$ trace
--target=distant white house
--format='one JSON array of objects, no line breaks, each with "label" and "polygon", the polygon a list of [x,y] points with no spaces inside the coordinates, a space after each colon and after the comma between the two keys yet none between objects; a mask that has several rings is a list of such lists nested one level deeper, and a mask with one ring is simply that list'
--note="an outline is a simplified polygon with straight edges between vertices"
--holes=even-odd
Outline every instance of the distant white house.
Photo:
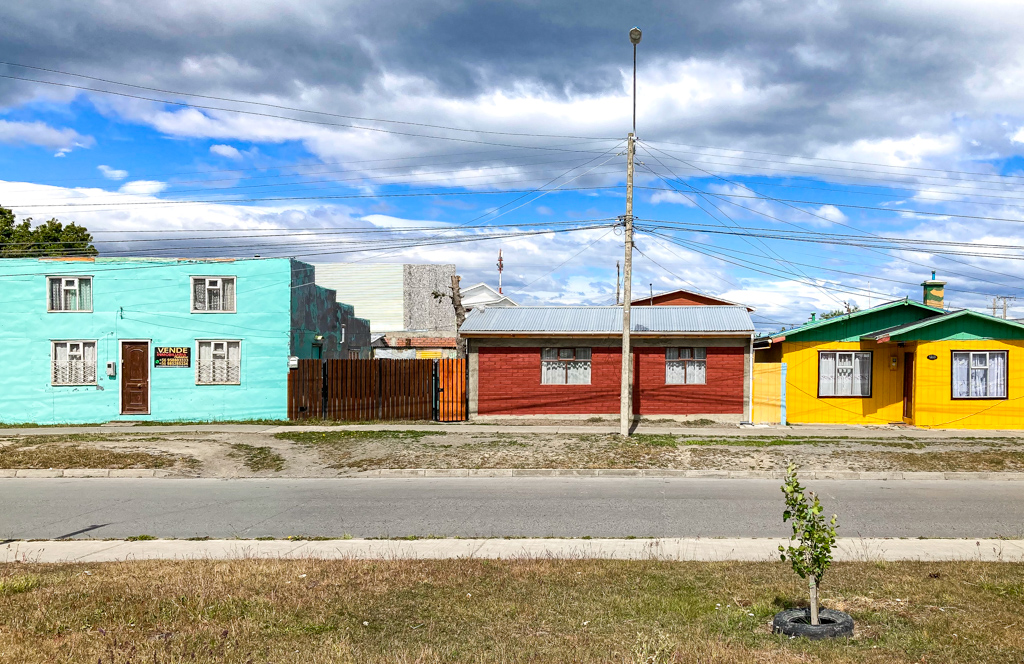
[{"label": "distant white house", "polygon": [[462,303],[467,312],[476,307],[515,307],[519,305],[509,297],[499,292],[485,283],[481,282],[473,286],[461,289]]}]

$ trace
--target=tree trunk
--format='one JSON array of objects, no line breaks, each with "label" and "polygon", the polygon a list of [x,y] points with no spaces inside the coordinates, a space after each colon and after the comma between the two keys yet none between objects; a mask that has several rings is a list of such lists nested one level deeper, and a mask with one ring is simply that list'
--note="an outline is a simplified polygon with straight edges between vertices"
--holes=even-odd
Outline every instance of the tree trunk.
[{"label": "tree trunk", "polygon": [[467,357],[467,351],[465,341],[461,336],[459,331],[466,318],[466,310],[462,303],[460,284],[461,276],[455,275],[451,277],[452,301],[455,312],[456,322],[456,339],[458,354],[461,357]]},{"label": "tree trunk", "polygon": [[813,576],[809,576],[810,610],[811,625],[815,625],[816,626],[820,624],[818,612],[818,589],[816,580]]}]

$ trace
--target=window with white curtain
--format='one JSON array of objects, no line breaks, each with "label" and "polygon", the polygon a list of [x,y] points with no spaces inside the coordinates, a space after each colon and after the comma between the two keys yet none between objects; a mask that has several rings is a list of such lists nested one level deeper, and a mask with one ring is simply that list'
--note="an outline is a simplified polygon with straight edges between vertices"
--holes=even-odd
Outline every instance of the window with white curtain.
[{"label": "window with white curtain", "polygon": [[707,355],[706,348],[666,348],[666,371],[665,376],[666,384],[706,384],[706,359]]},{"label": "window with white curtain", "polygon": [[543,348],[541,356],[541,383],[556,385],[591,385],[591,348]]},{"label": "window with white curtain", "polygon": [[96,341],[86,341],[77,340],[73,341],[52,341],[51,370],[51,379],[52,385],[87,385],[96,384],[96,363]]},{"label": "window with white curtain", "polygon": [[1001,399],[1007,397],[1007,351],[964,351],[952,353],[952,395],[954,399],[985,398]]},{"label": "window with white curtain", "polygon": [[235,277],[199,277],[193,276],[192,281],[192,312],[217,312],[232,313],[236,311],[235,292]]},{"label": "window with white curtain", "polygon": [[92,285],[92,278],[83,276],[49,276],[48,281],[48,312],[91,312],[93,308]]},{"label": "window with white curtain", "polygon": [[818,397],[871,397],[872,359],[872,352],[829,352],[819,352],[819,382]]},{"label": "window with white curtain", "polygon": [[196,384],[240,384],[240,341],[220,340],[201,340],[197,342],[198,348],[198,359],[196,363]]}]

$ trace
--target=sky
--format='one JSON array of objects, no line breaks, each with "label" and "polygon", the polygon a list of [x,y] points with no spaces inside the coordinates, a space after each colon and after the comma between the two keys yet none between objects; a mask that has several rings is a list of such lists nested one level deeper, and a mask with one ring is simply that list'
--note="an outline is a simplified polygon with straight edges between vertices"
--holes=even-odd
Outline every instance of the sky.
[{"label": "sky", "polygon": [[934,272],[946,283],[946,304],[990,312],[993,296],[1008,296],[1010,317],[1024,317],[1023,253],[1024,189],[1024,42],[1024,9],[1017,2],[743,0],[715,2],[436,2],[196,1],[150,2],[6,3],[0,16],[0,204],[38,222],[53,217],[89,227],[103,255],[220,256],[293,256],[310,262],[454,262],[465,284],[496,283],[498,250],[504,255],[504,292],[522,304],[614,304],[624,238],[616,220],[625,213],[626,135],[632,128],[632,26],[644,29],[637,56],[634,297],[684,287],[752,305],[761,331],[799,324],[815,313],[921,295],[920,283]]}]

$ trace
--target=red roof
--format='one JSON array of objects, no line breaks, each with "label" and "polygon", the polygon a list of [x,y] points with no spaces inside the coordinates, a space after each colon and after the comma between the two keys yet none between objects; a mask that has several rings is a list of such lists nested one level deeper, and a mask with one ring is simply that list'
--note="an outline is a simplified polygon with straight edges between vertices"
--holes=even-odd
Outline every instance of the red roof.
[{"label": "red roof", "polygon": [[[631,302],[631,306],[688,306],[711,305],[737,305],[737,303],[682,289],[671,291],[634,299]],[[747,307],[748,312],[753,312],[756,308],[745,305],[738,305]]]}]

